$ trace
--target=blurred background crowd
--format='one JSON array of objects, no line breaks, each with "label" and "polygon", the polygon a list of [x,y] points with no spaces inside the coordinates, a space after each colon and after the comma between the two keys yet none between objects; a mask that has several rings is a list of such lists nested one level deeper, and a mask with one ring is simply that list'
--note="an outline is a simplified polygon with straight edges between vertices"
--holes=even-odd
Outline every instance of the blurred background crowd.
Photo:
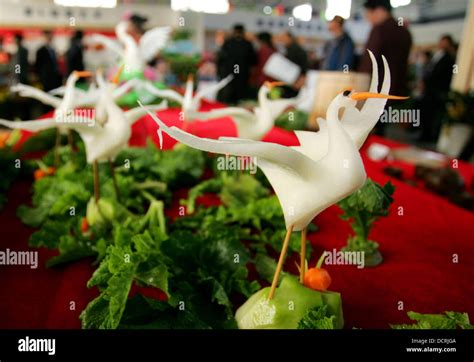
[{"label": "blurred background crowd", "polygon": [[[190,72],[203,84],[221,79],[234,73],[234,80],[216,95],[218,101],[229,104],[237,104],[256,98],[258,87],[271,78],[264,71],[267,60],[277,52],[300,68],[299,76],[293,84],[283,87],[282,97],[294,97],[309,81],[311,72],[319,71],[371,73],[372,65],[366,49],[370,49],[381,62],[381,54],[385,56],[390,67],[392,78],[391,94],[410,96],[410,100],[403,106],[421,110],[421,126],[416,128],[399,125],[390,129],[379,125],[378,133],[429,147],[436,143],[446,118],[453,117],[447,110],[447,104],[454,104],[451,89],[463,24],[469,1],[459,0],[445,2],[445,13],[437,14],[432,8],[444,6],[441,1],[410,0],[353,0],[329,1],[228,1],[229,8],[227,14],[198,15],[182,15],[170,1],[125,1],[115,5],[123,7],[129,19],[129,33],[139,40],[147,28],[168,22],[174,29],[172,42],[147,67],[148,78],[174,88],[180,88]],[[91,11],[94,18],[87,23],[71,12],[59,27],[52,20],[43,29],[31,19],[31,26],[11,26],[0,24],[0,118],[32,119],[41,115],[46,109],[33,101],[14,96],[8,90],[11,85],[17,83],[29,84],[49,91],[62,85],[65,78],[74,70],[91,70],[110,66],[110,56],[105,49],[88,41],[88,35],[98,32],[114,38],[113,25],[109,28],[90,25],[104,20],[99,7]],[[40,10],[26,1],[21,11],[25,23]],[[139,4],[143,9],[166,8],[176,13],[172,19],[158,12],[135,11]],[[0,5],[5,9],[13,4],[20,9],[20,2],[13,0],[1,0]],[[472,97],[465,96],[463,107],[472,106]],[[464,157],[469,157],[472,151],[472,143],[466,147]],[[66,7],[51,4],[50,9],[57,12]],[[330,15],[330,2],[340,10]],[[4,13],[0,18],[2,22],[9,17]],[[127,14],[127,6],[135,8]],[[208,5],[208,12],[212,12],[212,5]],[[384,72],[379,68],[381,80]],[[45,5],[54,2],[44,0]],[[415,19],[414,11],[420,12]],[[250,14],[248,19],[241,14]]]}]

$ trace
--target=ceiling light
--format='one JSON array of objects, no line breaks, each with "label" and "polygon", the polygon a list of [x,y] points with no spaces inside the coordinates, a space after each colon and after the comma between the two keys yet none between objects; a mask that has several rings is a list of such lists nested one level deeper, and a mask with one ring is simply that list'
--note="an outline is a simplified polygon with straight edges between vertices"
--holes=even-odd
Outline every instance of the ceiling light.
[{"label": "ceiling light", "polygon": [[53,0],[56,5],[72,7],[91,7],[95,8],[99,7],[104,8],[112,8],[116,7],[117,3],[117,0]]},{"label": "ceiling light", "polygon": [[264,14],[269,15],[271,15],[273,11],[273,9],[269,6],[264,6],[263,10]]},{"label": "ceiling light", "polygon": [[351,0],[327,0],[327,5],[325,13],[325,16],[328,21],[332,20],[335,16],[340,16],[345,19],[347,19],[350,17],[351,9]]},{"label": "ceiling light", "polygon": [[312,6],[309,4],[303,4],[295,7],[294,8],[292,13],[295,18],[302,21],[310,21],[312,17]]},{"label": "ceiling light", "polygon": [[223,14],[228,12],[230,8],[229,1],[227,0],[175,0],[171,0],[171,6],[172,10],[177,11],[190,11],[207,13],[214,14]]},{"label": "ceiling light", "polygon": [[409,5],[411,2],[411,0],[391,0],[390,2],[392,7],[396,8],[399,7]]}]

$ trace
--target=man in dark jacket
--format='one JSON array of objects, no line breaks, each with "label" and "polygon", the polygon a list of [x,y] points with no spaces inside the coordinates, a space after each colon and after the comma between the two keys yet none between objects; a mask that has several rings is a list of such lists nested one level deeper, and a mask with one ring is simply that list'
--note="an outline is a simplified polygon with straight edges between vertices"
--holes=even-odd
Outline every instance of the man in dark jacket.
[{"label": "man in dark jacket", "polygon": [[[28,51],[23,44],[23,36],[20,34],[15,34],[15,39],[17,47],[17,51],[12,60],[12,66],[14,78],[17,83],[28,84],[29,80],[28,76],[29,74]],[[14,107],[16,115],[22,119],[30,119],[31,117],[32,100],[28,98],[17,95],[12,101],[14,103]]]},{"label": "man in dark jacket", "polygon": [[425,93],[428,92],[446,93],[449,91],[453,73],[453,68],[455,61],[453,54],[453,50],[455,47],[454,41],[450,35],[443,35],[439,40],[437,52],[433,55],[426,67],[425,72],[424,79]]},{"label": "man in dark jacket", "polygon": [[83,36],[83,31],[76,31],[71,40],[70,47],[66,53],[67,69],[67,77],[74,71],[84,71],[83,52],[83,46],[82,42]]},{"label": "man in dark jacket", "polygon": [[453,67],[455,63],[454,53],[455,43],[450,35],[443,35],[440,39],[438,45],[438,49],[429,62],[426,67],[423,79],[423,94],[420,102],[421,114],[421,122],[422,132],[419,140],[426,142],[436,142],[441,126],[441,120],[440,115],[443,114],[446,97],[449,91],[453,73]]},{"label": "man in dark jacket", "polygon": [[22,45],[23,37],[21,34],[16,34],[15,39],[17,47],[17,52],[14,61],[14,72],[16,79],[19,83],[28,84],[28,72],[29,68],[28,59],[28,50]]},{"label": "man in dark jacket", "polygon": [[[366,49],[371,50],[374,54],[379,64],[382,64],[381,55],[385,56],[390,67],[391,75],[391,88],[390,93],[397,95],[406,95],[408,91],[407,86],[408,60],[409,54],[412,44],[412,38],[410,33],[404,25],[399,23],[393,17],[391,12],[392,10],[390,0],[367,0],[364,4],[367,19],[373,26],[366,45]],[[371,73],[372,65],[368,54],[366,51],[362,56],[358,69],[360,72]],[[379,79],[383,79],[383,67],[379,65]]]},{"label": "man in dark jacket", "polygon": [[334,38],[326,43],[325,48],[325,57],[323,65],[323,70],[336,71],[345,71],[352,70],[354,59],[354,44],[351,38],[344,30],[344,19],[339,16],[335,16],[328,24],[329,31],[333,34]]},{"label": "man in dark jacket", "polygon": [[43,34],[45,34],[46,40],[46,44],[39,48],[36,54],[36,60],[35,67],[39,77],[40,82],[43,86],[43,90],[48,91],[58,87],[62,85],[62,77],[59,70],[56,53],[54,49],[51,44],[53,35],[51,31],[47,31]]},{"label": "man in dark jacket", "polygon": [[299,78],[296,81],[291,87],[284,87],[283,97],[287,98],[291,98],[296,96],[305,83],[306,75],[309,65],[308,56],[305,50],[298,44],[297,40],[291,32],[285,32],[282,36],[282,42],[286,50],[285,57],[292,62],[299,66],[301,70]]},{"label": "man in dark jacket", "polygon": [[252,44],[245,37],[245,30],[243,25],[239,24],[234,26],[232,35],[225,41],[217,55],[217,62],[218,74],[221,79],[232,73],[234,76],[233,80],[218,93],[218,100],[222,102],[234,104],[243,99],[247,96],[248,92],[251,67],[257,63],[257,59],[255,51]]}]

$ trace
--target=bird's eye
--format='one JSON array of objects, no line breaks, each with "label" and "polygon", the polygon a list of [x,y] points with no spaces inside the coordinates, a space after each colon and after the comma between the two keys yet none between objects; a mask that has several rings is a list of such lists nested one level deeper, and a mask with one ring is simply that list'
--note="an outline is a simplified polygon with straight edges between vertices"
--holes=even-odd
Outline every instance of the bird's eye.
[{"label": "bird's eye", "polygon": [[347,96],[346,97],[350,95],[351,91],[352,90],[346,90],[343,92],[343,96]]}]

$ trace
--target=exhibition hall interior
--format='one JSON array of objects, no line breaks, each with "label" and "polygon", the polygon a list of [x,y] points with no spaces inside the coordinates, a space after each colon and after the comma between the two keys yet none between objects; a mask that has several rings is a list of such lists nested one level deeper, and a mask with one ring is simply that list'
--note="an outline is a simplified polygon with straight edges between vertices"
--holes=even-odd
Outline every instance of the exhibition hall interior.
[{"label": "exhibition hall interior", "polygon": [[473,313],[474,157],[474,0],[0,0],[0,306],[0,330],[123,329],[342,329],[346,330],[443,329],[470,329]]}]

